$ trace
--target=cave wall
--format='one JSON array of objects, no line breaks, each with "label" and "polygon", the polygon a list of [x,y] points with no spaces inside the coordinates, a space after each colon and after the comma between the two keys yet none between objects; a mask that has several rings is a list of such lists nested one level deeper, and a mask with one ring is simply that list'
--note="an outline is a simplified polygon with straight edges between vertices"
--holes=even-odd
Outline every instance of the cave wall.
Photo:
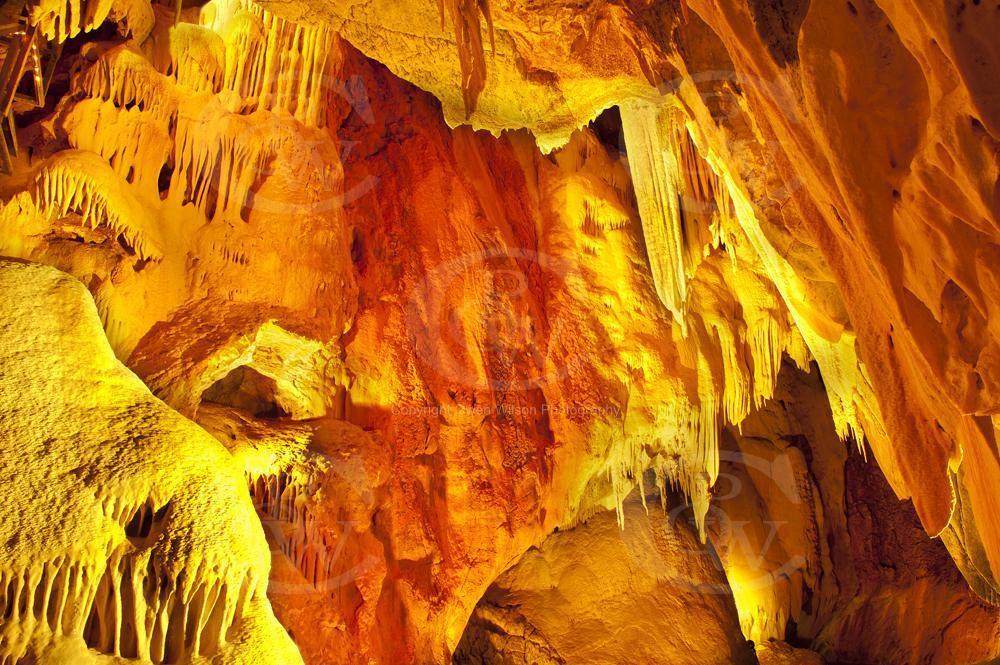
[{"label": "cave wall", "polygon": [[[709,537],[734,588],[744,633],[760,645],[776,640],[815,650],[829,662],[928,663],[984,662],[997,656],[997,613],[963,579],[941,539],[928,539],[910,501],[899,502],[881,471],[859,450],[838,440],[819,372],[806,373],[786,365],[782,372],[776,398],[723,437],[723,466],[710,518]],[[677,520],[687,516],[677,510]]]},{"label": "cave wall", "polygon": [[553,533],[496,580],[477,605],[455,657],[461,663],[621,663],[627,654],[645,662],[739,662],[739,650],[720,649],[714,630],[731,635],[735,619],[760,663],[981,663],[996,657],[1000,619],[995,609],[975,594],[960,574],[942,541],[928,539],[911,504],[897,500],[882,473],[851,445],[839,441],[818,371],[804,372],[790,365],[783,367],[774,399],[722,436],[720,475],[706,520],[707,544],[698,542],[690,503],[680,493],[649,493],[645,512],[637,495],[627,503],[627,529],[607,534],[613,515],[602,512],[570,530]]},{"label": "cave wall", "polygon": [[[929,534],[942,536],[972,584],[987,598],[995,592],[996,543],[992,542],[994,507],[989,478],[996,478],[990,380],[994,335],[989,334],[997,211],[997,136],[994,44],[985,36],[996,33],[999,17],[992,5],[956,1],[928,7],[889,2],[828,1],[803,3],[683,2],[679,6],[593,3],[584,8],[548,2],[536,24],[526,21],[519,3],[492,3],[490,17],[500,56],[494,57],[475,111],[468,114],[456,68],[458,59],[436,45],[422,70],[406,66],[405,54],[420,38],[397,28],[403,14],[431,22],[435,9],[418,3],[349,16],[339,1],[291,13],[337,22],[364,52],[439,96],[451,123],[465,113],[472,125],[496,131],[511,126],[494,111],[517,99],[518,124],[537,132],[546,150],[562,144],[576,127],[610,104],[676,108],[736,204],[738,221],[825,375],[839,432],[863,432],[898,497],[911,498]],[[629,153],[661,149],[662,137],[638,132]],[[677,264],[676,245],[651,244],[655,260]],[[442,28],[435,39],[455,42],[456,52],[469,46]],[[555,102],[573,110],[568,116],[545,112]],[[603,49],[615,49],[614,58],[590,58]],[[672,295],[663,302],[676,314],[680,311]],[[632,123],[641,126],[643,115],[633,113]],[[601,71],[613,62],[614,76]]]},{"label": "cave wall", "polygon": [[3,537],[5,551],[0,572],[0,658],[8,662],[195,662],[206,656],[233,662],[302,662],[298,650],[274,616],[266,594],[271,555],[246,492],[244,470],[217,440],[155,398],[137,377],[116,359],[102,331],[95,303],[79,281],[51,267],[6,259],[0,261],[3,325],[0,329],[0,409],[3,431]]},{"label": "cave wall", "polygon": [[635,662],[690,664],[756,663],[753,646],[742,637],[735,604],[724,573],[711,551],[700,544],[692,524],[671,519],[666,510],[645,510],[636,496],[624,506],[629,528],[621,530],[612,511],[600,513],[570,530],[553,533],[496,580],[478,604],[454,657],[457,664],[526,663],[600,663]]},{"label": "cave wall", "polygon": [[[939,536],[976,594],[994,600],[996,459],[991,400],[993,248],[997,211],[996,121],[989,35],[998,18],[980,5],[929,9],[874,2],[592,4],[448,3],[439,17],[434,3],[260,3],[218,0],[180,14],[143,3],[84,3],[84,13],[40,3],[35,16],[55,38],[84,35],[110,18],[124,34],[100,30],[62,63],[67,89],[41,121],[22,130],[25,147],[13,175],[0,180],[0,254],[59,267],[89,287],[111,348],[164,402],[216,436],[239,462],[276,554],[270,599],[308,662],[445,662],[457,646],[474,607],[496,578],[551,533],[613,508],[627,530],[626,497],[675,492],[688,504],[695,533],[718,540],[711,519],[722,507],[747,517],[753,539],[766,542],[771,512],[799,529],[781,548],[804,561],[762,593],[743,585],[748,563],[719,549],[745,634],[755,640],[791,637],[837,658],[964,660],[994,655],[995,612],[972,597],[928,538]],[[784,505],[764,489],[759,500],[727,506],[720,496],[737,450],[770,459],[779,453],[810,504]],[[830,415],[821,425],[773,413],[783,359],[806,369],[814,359],[824,383],[807,410]],[[255,415],[212,388],[233,375],[261,376],[269,406]],[[877,463],[897,499],[910,499],[923,528],[859,467],[842,438]],[[905,618],[906,606],[947,606],[952,628]],[[895,579],[882,570],[911,555],[922,564]],[[852,550],[866,535],[894,541],[887,550]],[[611,104],[621,109],[603,128],[583,126]],[[874,624],[872,643],[845,646]],[[866,600],[845,614],[852,593]],[[323,630],[301,627],[318,616]]]},{"label": "cave wall", "polygon": [[[263,446],[314,439],[319,456],[328,454],[312,428],[273,435],[214,405],[213,385],[243,367],[274,380],[275,402],[296,421],[325,414],[361,427],[392,447],[387,472],[359,479],[371,501],[352,508],[353,497],[329,498],[304,479],[303,495],[366,516],[350,534],[352,556],[376,561],[332,609],[333,646],[317,652],[396,661],[445,659],[457,643],[472,607],[499,572],[554,527],[623,502],[645,466],[657,459],[660,483],[678,483],[706,510],[719,412],[735,421],[769,393],[781,349],[805,353],[751,252],[721,242],[729,208],[717,208],[718,185],[692,152],[692,177],[683,183],[705,205],[685,248],[712,293],[690,308],[695,336],[685,342],[660,306],[645,258],[626,163],[584,130],[558,156],[544,157],[525,133],[496,138],[446,126],[434,99],[372,63],[323,28],[305,29],[313,49],[296,53],[279,78],[270,67],[303,30],[251,5],[217,2],[176,28],[162,11],[145,42],[97,42],[76,57],[68,95],[39,127],[23,174],[7,183],[11,193],[4,210],[8,253],[66,268],[90,286],[113,347],[165,402],[206,426],[231,448],[244,439]],[[749,322],[726,316],[738,300],[723,285],[735,277],[747,283]],[[280,456],[253,468],[254,478],[296,474],[297,463]],[[321,535],[312,558],[336,555],[337,511],[328,511],[330,536]],[[297,556],[301,573],[315,584],[315,562]],[[288,94],[288,78],[304,86],[300,97]]]}]

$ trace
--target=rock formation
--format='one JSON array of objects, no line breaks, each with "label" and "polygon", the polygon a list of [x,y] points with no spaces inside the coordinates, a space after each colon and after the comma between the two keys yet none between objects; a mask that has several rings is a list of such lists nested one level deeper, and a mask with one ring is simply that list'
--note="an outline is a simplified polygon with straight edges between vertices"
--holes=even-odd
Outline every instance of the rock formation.
[{"label": "rock formation", "polygon": [[[663,662],[692,664],[756,662],[751,645],[742,639],[735,605],[724,576],[707,551],[698,544],[696,534],[683,523],[669,523],[663,511],[646,513],[637,499],[626,504],[627,529],[621,530],[611,513],[603,513],[572,529],[553,534],[537,549],[532,550],[495,582],[479,603],[454,658],[456,663],[527,662],[548,663],[600,662]],[[663,623],[663,616],[686,617],[669,627]]]},{"label": "rock formation", "polygon": [[50,267],[4,260],[0,265],[4,325],[0,329],[0,365],[4,378],[0,392],[4,445],[3,537],[5,550],[0,582],[3,616],[0,649],[4,662],[111,662],[114,657],[160,663],[222,658],[230,662],[298,662],[298,651],[272,615],[266,595],[270,555],[245,489],[242,468],[221,444],[161,402],[115,358],[105,339],[93,302],[80,282]]},{"label": "rock formation", "polygon": [[[950,0],[933,7],[888,0],[681,0],[572,3],[471,0],[288,3],[269,0],[31,2],[4,7],[5,145],[19,148],[0,184],[0,464],[4,469],[0,650],[4,662],[484,663],[739,662],[978,663],[1000,656],[1000,542],[996,400],[1000,273],[1000,12],[993,2]],[[43,106],[17,95],[31,79],[47,93]]]}]

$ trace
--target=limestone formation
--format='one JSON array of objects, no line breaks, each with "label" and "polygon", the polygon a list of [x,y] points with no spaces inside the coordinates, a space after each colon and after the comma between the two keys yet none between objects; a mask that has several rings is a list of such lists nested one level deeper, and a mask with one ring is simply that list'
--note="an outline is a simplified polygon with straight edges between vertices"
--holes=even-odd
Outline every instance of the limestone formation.
[{"label": "limestone formation", "polygon": [[995,2],[866,0],[685,0],[593,2],[498,0],[197,0],[31,0],[2,7],[0,113],[11,172],[0,177],[0,459],[5,474],[0,511],[0,662],[477,663],[747,662],[978,663],[1000,656],[1000,461],[997,450],[1000,314],[1000,14]]},{"label": "limestone formation", "polygon": [[[541,663],[625,663],[722,664],[755,662],[752,645],[744,641],[737,626],[738,618],[724,576],[707,551],[699,547],[696,535],[686,523],[670,523],[662,511],[645,512],[637,499],[626,504],[627,529],[621,531],[610,513],[603,513],[574,528],[551,535],[538,549],[529,550],[513,568],[500,577],[480,601],[454,659],[456,663],[536,662]],[[686,617],[669,627],[661,622],[663,616]]]},{"label": "limestone formation", "polygon": [[191,422],[156,400],[138,378],[116,360],[104,337],[93,301],[79,282],[51,267],[4,260],[0,265],[4,325],[0,329],[0,409],[3,431],[3,540],[6,544],[0,583],[3,611],[0,648],[4,662],[116,662],[115,657],[158,663],[223,659],[229,662],[298,662],[298,651],[273,616],[266,595],[270,555],[245,488],[242,469],[220,444]]}]

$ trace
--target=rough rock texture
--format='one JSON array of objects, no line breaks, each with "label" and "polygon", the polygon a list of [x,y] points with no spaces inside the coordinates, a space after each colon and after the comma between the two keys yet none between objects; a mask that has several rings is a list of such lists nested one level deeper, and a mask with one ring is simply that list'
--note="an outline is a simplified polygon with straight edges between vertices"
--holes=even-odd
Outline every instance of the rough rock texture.
[{"label": "rough rock texture", "polygon": [[[692,541],[665,549],[641,540],[648,532],[681,539],[695,524],[689,504],[671,494],[645,514],[631,502],[623,533],[603,534],[597,516],[571,530],[554,533],[497,580],[479,603],[456,655],[470,662],[521,662],[519,654],[537,652],[541,662],[624,662],[594,644],[635,653],[641,662],[682,662],[688,652],[695,662],[710,662],[717,652],[699,653],[693,645],[677,651],[677,633],[692,625],[707,632],[723,624],[708,616],[677,625],[675,610],[654,610],[637,600],[646,596],[630,587],[653,569],[671,580],[655,594],[658,602],[671,604],[677,597],[690,612],[703,606],[685,595],[692,590],[704,600],[734,598],[743,634],[754,642],[761,663],[870,663],[979,663],[997,655],[1000,630],[997,612],[974,594],[954,567],[943,544],[927,539],[910,505],[896,500],[880,471],[838,439],[819,376],[784,367],[774,399],[743,422],[741,430],[723,434],[720,475],[707,519],[709,546]],[[684,564],[696,564],[683,587],[673,575]],[[640,640],[626,629],[634,625],[648,638]],[[667,571],[657,569],[650,561],[668,561]]]},{"label": "rough rock texture", "polygon": [[698,543],[697,534],[684,523],[671,524],[660,509],[645,511],[637,498],[624,505],[628,529],[620,530],[612,512],[601,513],[569,530],[552,534],[539,548],[530,550],[494,583],[478,605],[455,656],[455,663],[547,663],[604,664],[634,662],[678,665],[755,663],[752,646],[741,637],[736,609],[722,570],[709,552]]},{"label": "rough rock texture", "polygon": [[[220,0],[174,10],[133,2],[32,3],[28,13],[45,34],[67,43],[48,106],[30,117],[13,175],[0,179],[0,254],[57,266],[91,290],[110,346],[168,406],[199,423],[227,447],[218,464],[239,470],[277,553],[269,597],[308,662],[447,663],[484,591],[532,546],[610,508],[626,530],[625,497],[659,492],[719,551],[745,636],[764,644],[777,637],[836,658],[881,662],[972,662],[996,655],[996,610],[973,597],[932,538],[939,535],[971,589],[995,603],[1000,556],[994,424],[998,114],[995,41],[1000,15],[990,3],[923,6],[886,0],[603,2],[311,2]],[[783,362],[807,368],[818,367],[801,414],[788,415],[774,401]],[[718,511],[746,521],[747,553],[727,546]],[[843,438],[877,464],[896,498],[844,447]],[[763,470],[733,469],[734,455],[764,459]],[[728,497],[731,478],[741,478],[747,494]],[[773,520],[788,524],[770,550]],[[786,499],[789,482],[809,501]],[[920,529],[897,499],[911,500]],[[761,556],[769,575],[755,586]]]},{"label": "rough rock texture", "polygon": [[723,464],[707,528],[734,590],[744,633],[760,645],[780,639],[816,650],[831,662],[918,663],[982,662],[996,656],[1000,630],[996,610],[977,596],[959,575],[941,542],[927,539],[909,502],[898,502],[878,468],[863,459],[858,451],[839,442],[817,372],[808,375],[786,366],[781,374],[776,398],[742,423],[741,432],[729,431],[723,437]]},{"label": "rough rock texture", "polygon": [[5,662],[120,662],[116,657],[155,662],[302,662],[296,648],[273,616],[266,595],[270,553],[246,493],[242,469],[216,440],[154,398],[140,380],[116,360],[104,337],[93,301],[78,281],[50,267],[0,260],[0,376],[0,452],[2,537],[0,656]]},{"label": "rough rock texture", "polygon": [[[992,239],[997,225],[997,118],[995,76],[996,50],[987,36],[996,32],[1000,18],[992,4],[952,2],[930,8],[893,3],[827,1],[776,5],[747,2],[702,3],[695,0],[684,6],[593,3],[583,8],[546,3],[540,18],[509,2],[490,5],[498,43],[512,45],[510,57],[496,59],[472,122],[496,131],[512,124],[484,109],[516,98],[522,111],[513,125],[527,127],[558,144],[603,106],[638,102],[679,108],[697,143],[737,200],[740,225],[754,245],[827,377],[827,385],[845,405],[844,424],[865,432],[897,495],[911,497],[929,533],[943,532],[956,558],[983,594],[993,593],[990,571],[1000,546],[977,534],[994,513],[988,479],[998,471],[987,453],[992,436],[989,378],[993,338],[989,335]],[[330,20],[368,53],[441,97],[451,118],[461,103],[453,74],[462,39],[449,58],[442,35],[416,70],[406,54],[424,41],[420,27],[433,24],[434,7],[420,1],[360,7],[335,0],[320,4],[276,3],[287,14]],[[618,39],[640,47],[615,49],[628,61],[640,63],[642,75],[613,59],[587,58],[590,49],[604,49]],[[552,139],[550,103],[584,110],[560,123],[559,140]],[[624,89],[599,70],[606,63],[634,85]],[[594,78],[581,84],[580,70]],[[647,151],[648,141],[629,150]]]},{"label": "rough rock texture", "polygon": [[[748,246],[721,240],[733,222],[729,203],[682,133],[692,172],[671,174],[671,183],[704,204],[685,246],[693,282],[707,286],[685,310],[686,339],[663,308],[646,262],[627,167],[590,132],[582,131],[554,158],[543,157],[526,134],[497,139],[445,127],[435,101],[316,27],[303,32],[251,6],[217,2],[201,10],[202,27],[166,30],[162,20],[144,45],[99,43],[80,57],[69,95],[39,128],[37,149],[4,210],[7,252],[65,267],[92,286],[113,346],[169,405],[200,420],[201,400],[299,419],[328,414],[370,430],[391,444],[391,470],[370,531],[387,558],[385,577],[342,614],[375,616],[376,639],[342,615],[344,651],[359,659],[441,661],[456,646],[474,604],[499,572],[546,533],[597,510],[618,506],[650,464],[657,468],[657,483],[681,486],[704,514],[716,468],[718,420],[737,422],[771,393],[782,350],[805,362],[805,349]],[[335,71],[341,76],[306,103],[259,91],[281,90],[286,78],[229,73],[247,44],[265,71],[283,53],[280,41],[289,33],[309,35],[309,44],[328,39],[329,57],[293,59],[287,66],[307,82]],[[746,284],[739,295],[725,290],[729,278]],[[257,29],[273,33],[260,47]],[[150,158],[159,179],[146,175]],[[160,59],[167,43],[177,53]]]},{"label": "rough rock texture", "polygon": [[[769,3],[692,1],[688,3],[590,3],[585,6],[545,3],[540,15],[513,3],[491,3],[491,17],[501,53],[489,71],[472,123],[493,130],[519,125],[535,131],[545,146],[561,145],[574,129],[608,104],[675,109],[735,202],[739,226],[758,255],[824,375],[840,432],[863,432],[898,497],[911,498],[928,534],[941,535],[971,584],[986,598],[998,590],[991,571],[1000,568],[1000,545],[995,536],[997,462],[995,455],[991,378],[996,341],[992,326],[998,200],[996,47],[1000,15],[990,3],[947,2],[930,7],[890,1]],[[321,4],[275,3],[284,13],[332,21],[368,54],[438,95],[453,120],[463,106],[455,75],[459,52],[470,45],[445,33],[433,42],[421,67],[406,55],[425,43],[422,31],[433,24],[434,6],[420,1],[364,6],[333,0]],[[639,144],[628,145],[630,157],[662,146],[662,137],[646,132]],[[618,58],[587,58],[612,48]],[[502,113],[516,100],[518,113]],[[671,296],[664,304],[679,312]],[[569,113],[550,112],[553,104]]]},{"label": "rough rock texture", "polygon": [[822,665],[824,660],[814,652],[803,649],[797,649],[783,642],[777,641],[770,641],[755,645],[759,662],[763,665]]}]

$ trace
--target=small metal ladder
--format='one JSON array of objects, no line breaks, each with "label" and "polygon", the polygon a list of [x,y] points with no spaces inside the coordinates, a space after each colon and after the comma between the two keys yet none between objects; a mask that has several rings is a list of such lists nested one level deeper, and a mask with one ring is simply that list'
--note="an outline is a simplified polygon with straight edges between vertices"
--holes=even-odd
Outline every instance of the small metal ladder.
[{"label": "small metal ladder", "polygon": [[[19,152],[13,107],[16,100],[36,108],[44,106],[48,87],[52,79],[62,48],[61,44],[46,41],[37,28],[28,19],[28,10],[26,6],[17,22],[0,25],[0,125],[0,171],[9,175],[13,169],[13,161]],[[31,94],[20,92],[26,76],[30,73]]]}]

